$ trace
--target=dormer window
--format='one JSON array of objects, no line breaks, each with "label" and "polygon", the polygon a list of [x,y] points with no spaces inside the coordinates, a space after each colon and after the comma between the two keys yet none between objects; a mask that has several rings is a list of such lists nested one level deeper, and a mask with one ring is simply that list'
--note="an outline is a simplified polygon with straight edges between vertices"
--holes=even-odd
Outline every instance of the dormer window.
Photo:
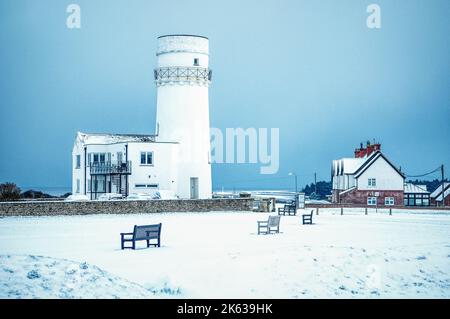
[{"label": "dormer window", "polygon": [[199,58],[194,58],[194,66],[199,66]]}]

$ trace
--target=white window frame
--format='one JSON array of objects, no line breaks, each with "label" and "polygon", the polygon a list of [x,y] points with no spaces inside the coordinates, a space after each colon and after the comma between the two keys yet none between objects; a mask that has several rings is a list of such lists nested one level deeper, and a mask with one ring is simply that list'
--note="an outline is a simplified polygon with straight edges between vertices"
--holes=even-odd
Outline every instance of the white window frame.
[{"label": "white window frame", "polygon": [[[147,152],[145,151],[141,151],[140,154],[140,166],[154,166],[154,152],[152,151]],[[151,163],[148,163],[148,154],[151,154]],[[142,155],[145,154],[145,163],[142,163]]]},{"label": "white window frame", "polygon": [[391,206],[395,205],[395,198],[393,197],[385,197],[385,205],[387,206]]},{"label": "white window frame", "polygon": [[370,195],[367,199],[367,205],[370,206],[376,206],[377,204],[377,197],[371,196]]},{"label": "white window frame", "polygon": [[376,178],[368,178],[368,187],[376,187]]}]

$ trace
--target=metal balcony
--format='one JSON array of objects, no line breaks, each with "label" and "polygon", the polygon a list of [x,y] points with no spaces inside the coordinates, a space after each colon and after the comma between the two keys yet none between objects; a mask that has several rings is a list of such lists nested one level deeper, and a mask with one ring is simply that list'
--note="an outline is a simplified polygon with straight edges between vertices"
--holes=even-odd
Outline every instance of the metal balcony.
[{"label": "metal balcony", "polygon": [[160,81],[164,82],[171,81],[202,81],[207,82],[211,81],[212,77],[212,70],[207,68],[195,67],[161,67],[163,68],[158,68],[154,70],[154,77],[156,81]]},{"label": "metal balcony", "polygon": [[93,175],[130,175],[131,173],[131,161],[126,162],[94,162],[90,164],[90,174]]}]

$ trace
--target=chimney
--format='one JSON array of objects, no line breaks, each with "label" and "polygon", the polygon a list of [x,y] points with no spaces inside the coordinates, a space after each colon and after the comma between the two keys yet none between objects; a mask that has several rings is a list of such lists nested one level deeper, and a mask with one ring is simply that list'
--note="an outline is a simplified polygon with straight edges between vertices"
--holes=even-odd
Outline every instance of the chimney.
[{"label": "chimney", "polygon": [[374,146],[374,151],[380,151],[381,149],[381,144],[379,143],[375,143]]},{"label": "chimney", "polygon": [[355,158],[363,158],[366,154],[366,150],[367,149],[363,148],[363,143],[361,143],[360,146],[360,148],[356,148],[354,154],[355,154]]},{"label": "chimney", "polygon": [[367,143],[367,148],[366,152],[367,156],[369,156],[373,153],[381,150],[381,144],[376,142],[373,143],[375,144],[371,144],[369,140]]}]

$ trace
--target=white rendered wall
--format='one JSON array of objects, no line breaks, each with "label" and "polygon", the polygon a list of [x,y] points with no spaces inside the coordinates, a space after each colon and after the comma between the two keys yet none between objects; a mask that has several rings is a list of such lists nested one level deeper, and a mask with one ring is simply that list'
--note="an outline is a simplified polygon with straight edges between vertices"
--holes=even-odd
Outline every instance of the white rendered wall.
[{"label": "white rendered wall", "polygon": [[[130,143],[128,146],[128,160],[132,162],[132,173],[129,177],[129,193],[152,193],[155,189],[148,189],[136,188],[136,184],[158,184],[158,190],[168,190],[173,191],[174,194],[177,194],[177,178],[176,151],[179,145],[168,143]],[[153,152],[153,165],[144,165],[140,163],[140,156],[141,152]]]},{"label": "white rendered wall", "polygon": [[[84,150],[83,146],[77,143],[77,141],[76,141],[73,148],[72,155],[72,194],[84,194],[85,193],[84,174],[84,164],[85,166],[84,157]],[[80,164],[80,168],[76,168],[76,155],[80,155],[81,162]],[[81,180],[80,181],[80,191],[77,193],[76,191],[77,183],[77,179]]]},{"label": "white rendered wall", "polygon": [[[142,188],[135,188],[136,184],[158,184],[158,190],[167,190],[172,191],[176,196],[178,191],[177,186],[177,169],[176,160],[178,144],[174,143],[155,143],[149,142],[142,143],[134,142],[126,143],[87,145],[87,153],[111,153],[111,163],[117,163],[117,152],[123,152],[122,162],[131,161],[132,174],[128,176],[128,193],[152,193],[156,189]],[[81,143],[75,143],[72,154],[73,164],[72,193],[76,195],[76,184],[78,178],[80,181],[80,190],[79,194],[85,194],[84,159],[84,145]],[[141,152],[153,152],[153,165],[141,165],[140,160]],[[92,179],[90,173],[90,167],[86,167],[86,193],[89,197],[88,187],[87,183]],[[75,169],[76,163],[76,155],[81,155],[81,164],[79,169]],[[125,152],[128,143],[128,158],[127,160]]]},{"label": "white rendered wall", "polygon": [[[396,190],[403,191],[404,187],[404,179],[380,156],[365,172],[358,177],[358,190]],[[376,187],[368,187],[368,178],[376,178]]]},{"label": "white rendered wall", "polygon": [[[210,133],[209,114],[208,81],[179,81],[175,80],[161,83],[157,83],[157,125],[158,141],[179,141],[179,151],[177,155],[178,167],[178,193],[181,198],[190,198],[190,178],[195,177],[199,179],[199,198],[211,198],[212,186],[211,180],[210,149]],[[194,67],[194,59],[198,58],[199,68],[208,68],[208,40],[204,38],[184,36],[159,37],[158,54],[158,68]]]}]

